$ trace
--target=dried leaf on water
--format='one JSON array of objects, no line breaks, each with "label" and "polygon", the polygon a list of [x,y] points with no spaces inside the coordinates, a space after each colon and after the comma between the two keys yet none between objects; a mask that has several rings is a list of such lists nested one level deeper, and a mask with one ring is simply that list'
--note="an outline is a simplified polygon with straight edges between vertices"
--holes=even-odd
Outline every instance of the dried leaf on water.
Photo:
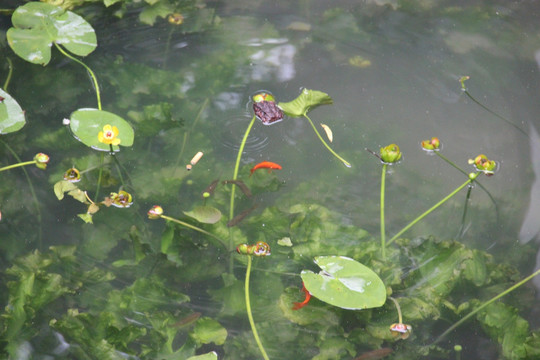
[{"label": "dried leaf on water", "polygon": [[327,136],[330,142],[333,142],[333,135],[332,131],[329,126],[328,126],[325,124],[321,124],[321,125],[326,133]]}]

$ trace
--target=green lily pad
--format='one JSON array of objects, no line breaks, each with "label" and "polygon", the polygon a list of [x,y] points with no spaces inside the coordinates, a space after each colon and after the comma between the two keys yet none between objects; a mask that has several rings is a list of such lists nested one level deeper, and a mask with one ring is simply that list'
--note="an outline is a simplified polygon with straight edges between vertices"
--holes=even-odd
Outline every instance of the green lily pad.
[{"label": "green lily pad", "polygon": [[341,308],[355,310],[380,307],[385,303],[387,295],[385,286],[381,279],[371,269],[352,259],[340,256],[320,256],[315,258],[315,263],[323,270],[318,274],[306,270],[302,271],[301,275],[304,285],[311,295],[322,301]]},{"label": "green lily pad", "polygon": [[0,89],[0,110],[0,134],[5,134],[17,131],[22,128],[25,124],[25,117],[23,111],[17,102],[7,93],[2,89]]},{"label": "green lily pad", "polygon": [[193,218],[202,223],[214,224],[220,220],[223,214],[216,208],[209,206],[195,206],[192,211],[185,211],[184,214],[188,216]]},{"label": "green lily pad", "polygon": [[85,56],[95,50],[97,43],[95,32],[91,25],[78,15],[72,12],[50,4],[39,2],[31,2],[17,8],[14,12],[12,18],[13,27],[8,30],[6,35],[10,46],[15,53],[25,60],[35,64],[47,65],[51,57],[51,48],[53,42],[62,46],[75,55]]},{"label": "green lily pad", "polygon": [[[70,128],[75,138],[88,146],[101,151],[110,151],[110,145],[100,142],[98,138],[99,131],[103,131],[103,127],[106,125],[116,126],[119,133],[117,137],[120,139],[120,146],[132,146],[134,139],[134,131],[130,124],[125,120],[117,115],[106,111],[90,108],[82,108],[72,113],[70,119]],[[113,151],[119,151],[119,146],[113,145]]]},{"label": "green lily pad", "polygon": [[312,108],[321,105],[332,104],[333,102],[332,98],[327,94],[323,92],[315,90],[306,89],[304,88],[299,96],[294,100],[289,102],[283,103],[282,102],[278,103],[278,107],[282,109],[285,114],[292,117],[301,117],[305,115]]}]

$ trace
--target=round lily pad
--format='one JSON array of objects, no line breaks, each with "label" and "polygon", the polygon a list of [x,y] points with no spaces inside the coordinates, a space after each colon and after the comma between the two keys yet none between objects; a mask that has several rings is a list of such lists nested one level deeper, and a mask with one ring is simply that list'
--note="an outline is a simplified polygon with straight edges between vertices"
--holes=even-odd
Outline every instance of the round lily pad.
[{"label": "round lily pad", "polygon": [[372,270],[360,263],[350,258],[339,256],[320,256],[315,258],[315,263],[323,270],[318,274],[306,270],[302,271],[301,275],[304,285],[311,295],[322,301],[341,308],[355,310],[380,307],[385,303],[387,295],[385,286],[381,279]]},{"label": "round lily pad", "polygon": [[41,2],[30,2],[15,9],[12,18],[13,27],[8,30],[6,35],[10,46],[15,53],[22,58],[32,63],[45,65],[49,63],[51,56],[51,48],[53,42],[61,45],[75,55],[85,56],[95,50],[97,43],[95,32],[91,25],[78,15],[72,12],[50,4]]},{"label": "round lily pad", "polygon": [[200,222],[205,223],[213,224],[219,221],[223,214],[216,208],[209,206],[195,206],[192,211],[185,211],[184,214],[195,219]]},{"label": "round lily pad", "polygon": [[118,133],[117,137],[120,141],[119,145],[112,145],[114,151],[119,151],[119,146],[128,146],[133,145],[134,136],[134,132],[132,127],[127,121],[115,114],[106,111],[90,108],[82,108],[72,113],[70,119],[70,128],[75,138],[88,146],[101,151],[110,151],[110,145],[106,143],[100,142],[98,136],[105,126],[109,125],[118,129]]},{"label": "round lily pad", "polygon": [[14,99],[7,93],[4,90],[0,89],[0,134],[5,134],[17,131],[22,128],[25,124],[25,117],[23,111],[15,99]]}]

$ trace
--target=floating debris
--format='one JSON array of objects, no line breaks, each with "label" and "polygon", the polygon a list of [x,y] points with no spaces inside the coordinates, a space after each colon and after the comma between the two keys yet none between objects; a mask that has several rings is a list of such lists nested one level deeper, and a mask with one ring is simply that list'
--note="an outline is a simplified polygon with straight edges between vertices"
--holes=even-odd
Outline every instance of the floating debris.
[{"label": "floating debris", "polygon": [[363,56],[356,55],[358,56],[351,57],[348,61],[351,66],[362,68],[366,68],[371,66],[372,64],[370,60],[362,57]]},{"label": "floating debris", "polygon": [[333,135],[332,131],[329,126],[328,126],[325,124],[321,124],[321,125],[325,132],[330,142],[333,142]]},{"label": "floating debris", "polygon": [[190,164],[186,165],[186,168],[189,172],[192,168],[192,166],[196,165],[198,162],[202,157],[204,155],[203,152],[199,151],[200,152],[197,152],[195,156],[194,156],[190,162]]}]

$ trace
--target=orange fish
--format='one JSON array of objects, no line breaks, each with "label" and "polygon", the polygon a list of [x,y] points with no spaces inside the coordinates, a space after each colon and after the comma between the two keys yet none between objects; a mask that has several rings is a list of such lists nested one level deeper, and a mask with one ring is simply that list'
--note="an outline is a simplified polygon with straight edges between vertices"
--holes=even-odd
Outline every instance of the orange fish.
[{"label": "orange fish", "polygon": [[272,169],[273,170],[281,170],[282,168],[279,164],[267,161],[264,161],[254,166],[250,171],[251,172],[250,176],[258,169],[265,168],[269,170],[270,173]]},{"label": "orange fish", "polygon": [[307,305],[310,300],[311,296],[311,295],[307,289],[306,290],[305,286],[303,282],[302,292],[303,290],[305,294],[305,298],[304,301],[300,302],[296,302],[292,303],[295,305],[291,308],[294,310],[298,310],[302,308]]}]

